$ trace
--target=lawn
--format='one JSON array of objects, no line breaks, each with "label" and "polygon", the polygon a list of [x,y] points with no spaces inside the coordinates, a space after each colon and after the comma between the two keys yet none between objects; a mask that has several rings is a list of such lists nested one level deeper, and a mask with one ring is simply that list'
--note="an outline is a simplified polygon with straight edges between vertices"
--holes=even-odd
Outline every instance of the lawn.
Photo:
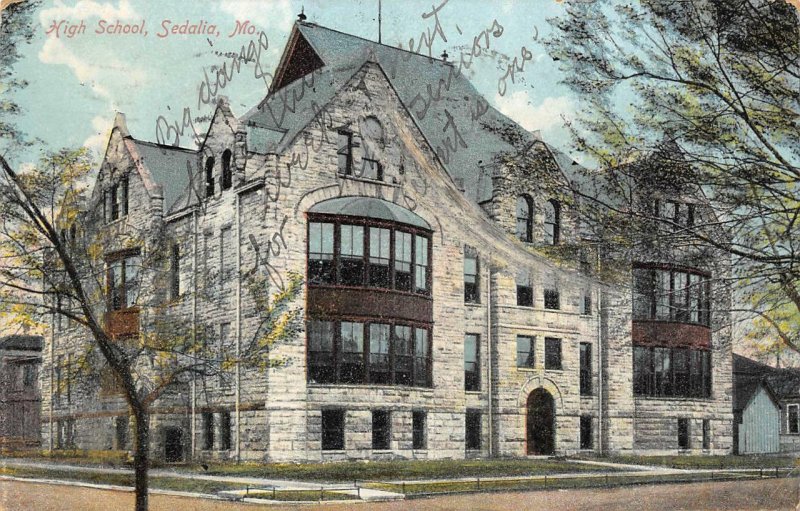
[{"label": "lawn", "polygon": [[[352,482],[356,480],[388,480],[445,479],[473,477],[518,476],[605,471],[611,470],[605,467],[600,467],[554,459],[493,459],[489,460],[428,460],[358,461],[320,463],[273,463],[267,464],[245,463],[237,465],[216,463],[210,465],[205,473],[219,475],[232,475],[295,480],[329,482]],[[199,467],[189,465],[180,470],[202,471]]]},{"label": "lawn", "polygon": [[627,485],[709,481],[714,480],[751,479],[750,475],[730,473],[709,473],[696,474],[666,474],[618,475],[610,474],[599,477],[571,477],[524,479],[482,480],[445,480],[433,482],[381,483],[369,483],[364,486],[373,489],[402,493],[410,496],[468,492],[491,491],[540,490],[590,488],[606,488]]}]

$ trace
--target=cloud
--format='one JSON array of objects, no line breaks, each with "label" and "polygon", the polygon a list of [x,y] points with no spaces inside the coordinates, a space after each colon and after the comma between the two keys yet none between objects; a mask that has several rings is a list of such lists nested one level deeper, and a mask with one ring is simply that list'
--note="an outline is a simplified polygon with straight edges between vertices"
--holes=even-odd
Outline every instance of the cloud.
[{"label": "cloud", "polygon": [[496,95],[495,103],[499,111],[515,121],[528,131],[540,130],[545,131],[555,128],[562,128],[565,119],[569,119],[573,116],[574,110],[572,100],[565,96],[547,97],[539,104],[535,106],[531,102],[528,91],[521,90],[505,96]]},{"label": "cloud", "polygon": [[[88,58],[80,57],[63,43],[63,38],[48,36],[37,56],[44,64],[65,65],[70,69],[81,84],[89,87],[97,96],[113,102],[110,91],[99,82],[109,79],[105,72],[106,68],[114,71],[125,70],[126,79],[139,83],[144,80],[145,73],[121,62],[112,55],[93,55]],[[54,22],[58,20],[78,21],[93,18],[112,20],[137,20],[142,18],[131,6],[128,0],[121,0],[115,5],[111,2],[99,2],[88,0],[81,0],[73,5],[66,5],[60,0],[55,0],[53,7],[41,10],[39,17],[42,26],[46,29]],[[93,47],[94,51],[104,51],[101,45]],[[92,62],[102,62],[102,67]]]},{"label": "cloud", "polygon": [[121,20],[130,19],[141,19],[141,17],[131,6],[129,0],[120,0],[115,8],[112,2],[99,2],[88,0],[81,0],[70,6],[65,5],[61,0],[54,0],[54,7],[43,9],[40,13],[40,20],[44,26],[48,27],[53,20],[70,19],[78,20],[95,17],[108,20],[117,19]]},{"label": "cloud", "polygon": [[297,13],[294,13],[291,4],[289,0],[281,0],[270,2],[267,7],[263,1],[259,0],[223,0],[219,6],[222,11],[228,13],[235,19],[243,22],[248,20],[260,30],[275,29],[282,32],[288,32],[292,27]]},{"label": "cloud", "polygon": [[96,116],[91,120],[92,128],[92,134],[84,141],[82,145],[87,148],[93,153],[102,157],[104,153],[110,132],[113,127],[113,116],[109,115],[104,116]]}]

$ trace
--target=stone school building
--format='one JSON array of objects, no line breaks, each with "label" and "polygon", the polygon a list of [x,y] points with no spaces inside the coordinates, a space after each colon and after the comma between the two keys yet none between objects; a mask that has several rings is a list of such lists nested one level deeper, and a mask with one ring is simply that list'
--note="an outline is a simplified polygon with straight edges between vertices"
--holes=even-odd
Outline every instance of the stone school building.
[{"label": "stone school building", "polygon": [[[232,365],[221,375],[177,383],[155,403],[151,424],[153,454],[162,460],[215,459],[283,461],[404,458],[420,459],[569,454],[584,451],[611,453],[729,453],[732,445],[731,346],[725,315],[717,311],[715,279],[725,269],[708,252],[664,247],[614,261],[621,274],[611,286],[597,277],[616,255],[600,251],[574,206],[576,198],[554,178],[575,170],[576,163],[490,106],[460,72],[459,63],[412,53],[299,20],[293,27],[267,96],[249,111],[237,117],[222,97],[199,149],[166,146],[135,138],[118,113],[90,200],[78,226],[63,225],[68,236],[107,231],[104,318],[117,339],[124,343],[155,330],[160,313],[178,319],[191,331],[202,328],[222,352],[238,353],[253,336],[259,314],[244,279],[255,270],[277,291],[292,271],[303,275],[300,332],[274,345],[268,356],[279,362],[257,370]],[[42,441],[51,448],[130,449],[132,436],[128,408],[109,378],[90,388],[72,386],[66,377],[88,335],[81,327],[55,315],[44,351]],[[657,214],[688,226],[704,215],[700,197],[653,194],[641,202]],[[136,231],[141,244],[112,241]],[[157,261],[159,272],[145,267],[144,260]]]}]

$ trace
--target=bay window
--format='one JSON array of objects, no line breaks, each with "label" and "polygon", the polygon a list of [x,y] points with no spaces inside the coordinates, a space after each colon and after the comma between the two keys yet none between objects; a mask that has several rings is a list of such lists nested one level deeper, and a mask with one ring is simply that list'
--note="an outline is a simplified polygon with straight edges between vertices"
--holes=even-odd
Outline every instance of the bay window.
[{"label": "bay window", "polygon": [[137,255],[129,255],[114,258],[107,263],[107,269],[108,309],[112,311],[130,308],[135,306],[137,302],[139,292],[138,273],[141,266],[141,258]]},{"label": "bay window", "polygon": [[707,398],[711,396],[711,352],[703,350],[678,348],[634,346],[633,360],[634,394],[638,396]]},{"label": "bay window", "polygon": [[313,285],[335,285],[379,288],[419,294],[430,294],[430,234],[414,232],[412,228],[402,229],[391,226],[372,226],[370,220],[340,222],[333,219],[329,222],[310,221],[308,229],[308,267],[309,283]]},{"label": "bay window", "polygon": [[696,323],[708,326],[710,322],[710,282],[708,276],[696,271],[668,268],[638,266],[633,269],[633,320],[660,320],[687,323]]},{"label": "bay window", "polygon": [[356,384],[371,383],[375,384],[428,387],[430,382],[431,353],[428,329],[397,323],[380,322],[332,321],[311,320],[308,329],[308,379],[311,383],[334,384]]}]

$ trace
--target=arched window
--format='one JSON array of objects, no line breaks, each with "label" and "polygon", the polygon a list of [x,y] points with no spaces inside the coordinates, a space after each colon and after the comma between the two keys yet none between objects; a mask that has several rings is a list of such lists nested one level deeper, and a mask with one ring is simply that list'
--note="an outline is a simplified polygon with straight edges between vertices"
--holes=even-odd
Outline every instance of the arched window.
[{"label": "arched window", "polygon": [[206,196],[210,197],[214,195],[214,166],[215,160],[213,156],[211,156],[206,159],[205,168],[206,192]]},{"label": "arched window", "polygon": [[521,195],[517,197],[516,210],[516,235],[518,239],[524,242],[532,242],[532,201],[530,197],[526,195]]},{"label": "arched window", "polygon": [[560,203],[553,199],[546,201],[544,208],[545,216],[544,222],[545,228],[545,242],[551,245],[555,245],[559,243],[560,235]]},{"label": "arched window", "polygon": [[223,152],[221,161],[222,167],[222,181],[221,185],[223,191],[231,188],[232,184],[231,157],[231,152],[228,148]]}]

